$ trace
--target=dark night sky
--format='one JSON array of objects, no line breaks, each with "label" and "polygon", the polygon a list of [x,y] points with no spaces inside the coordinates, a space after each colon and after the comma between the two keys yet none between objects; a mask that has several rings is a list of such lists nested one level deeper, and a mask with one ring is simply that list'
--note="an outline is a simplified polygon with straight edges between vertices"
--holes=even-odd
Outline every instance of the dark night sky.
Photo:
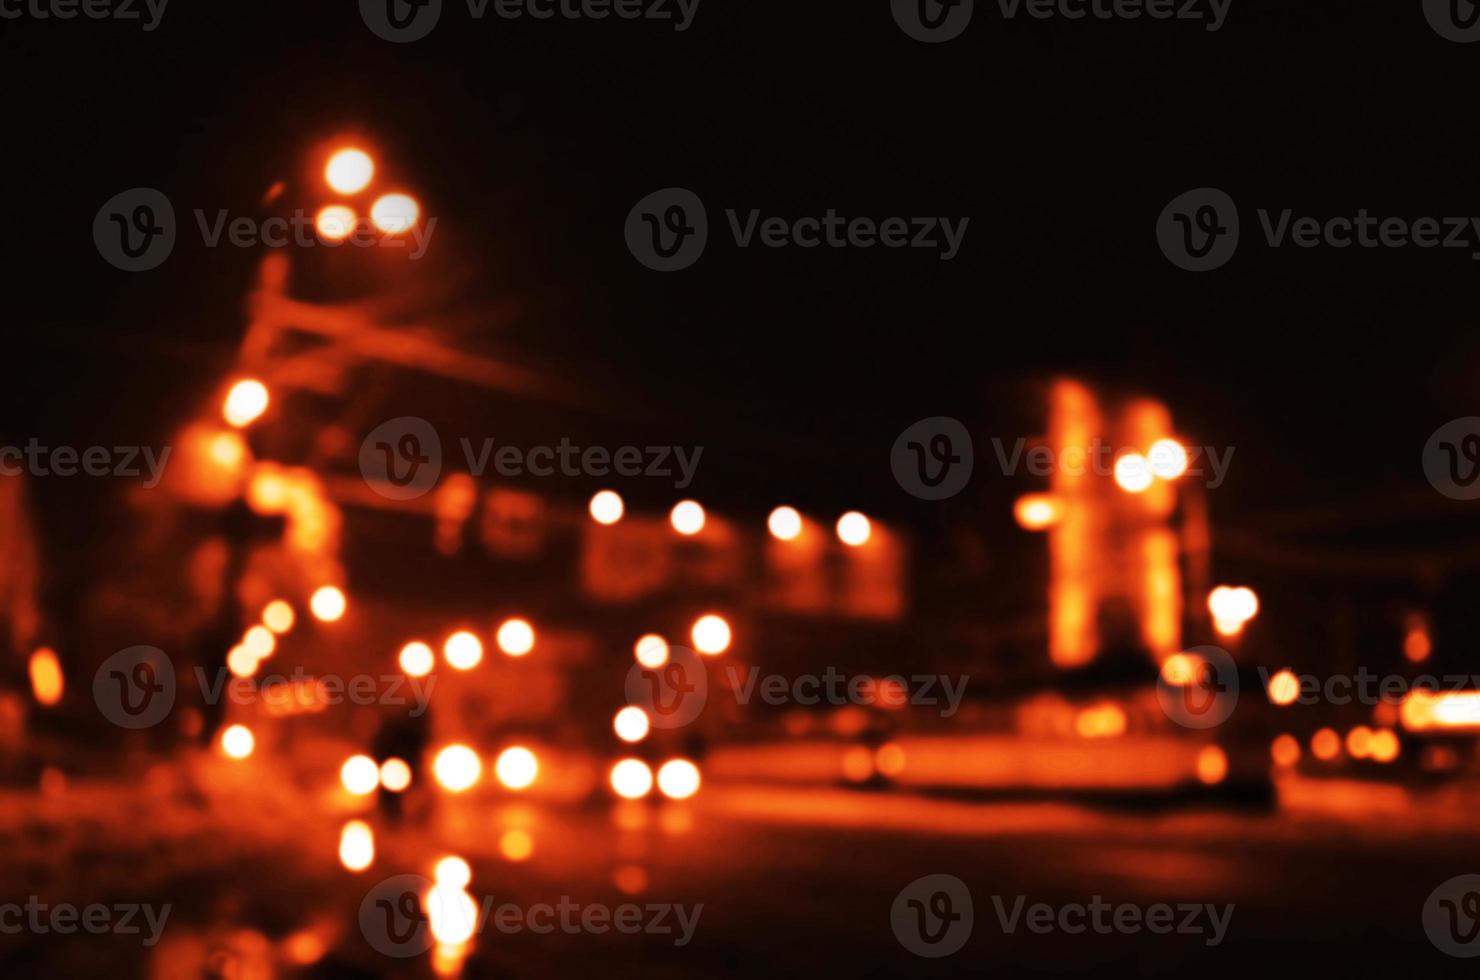
[{"label": "dark night sky", "polygon": [[[242,327],[238,302],[257,255],[184,240],[161,270],[129,276],[100,261],[89,228],[101,202],[128,186],[158,186],[177,206],[250,212],[268,183],[297,171],[314,142],[345,127],[364,129],[440,222],[441,261],[469,277],[465,302],[511,310],[466,343],[596,383],[615,412],[642,402],[668,422],[601,421],[606,442],[641,441],[660,429],[708,447],[696,494],[724,505],[760,510],[779,498],[831,509],[856,504],[911,521],[921,513],[890,479],[886,454],[898,431],[919,417],[950,413],[970,422],[983,458],[991,435],[1018,436],[1026,381],[1067,371],[1165,397],[1188,433],[1239,451],[1216,508],[1224,515],[1425,489],[1418,454],[1432,429],[1477,407],[1470,290],[1480,269],[1465,250],[1269,250],[1257,236],[1254,208],[1294,208],[1299,214],[1480,215],[1472,95],[1479,47],[1447,43],[1429,30],[1418,3],[1297,5],[1275,0],[1236,0],[1220,33],[1179,22],[1006,21],[983,0],[966,35],[940,47],[916,43],[895,28],[886,2],[704,3],[685,34],[649,22],[473,21],[456,1],[428,40],[396,47],[371,35],[351,3],[174,3],[153,34],[122,23],[4,21],[6,184],[17,207],[3,250],[11,355],[1,436],[75,441],[159,439],[223,378]],[[914,252],[735,249],[719,232],[726,206],[794,217],[810,214],[970,216],[963,252],[952,263]],[[1154,244],[1155,217],[1175,194],[1205,184],[1226,189],[1241,206],[1245,241],[1230,266],[1199,277],[1171,267]],[[643,270],[624,249],[621,223],[639,197],[670,184],[693,188],[710,206],[711,247],[695,268],[667,276]],[[485,430],[539,410],[466,396]],[[416,414],[414,384],[387,407]]]}]

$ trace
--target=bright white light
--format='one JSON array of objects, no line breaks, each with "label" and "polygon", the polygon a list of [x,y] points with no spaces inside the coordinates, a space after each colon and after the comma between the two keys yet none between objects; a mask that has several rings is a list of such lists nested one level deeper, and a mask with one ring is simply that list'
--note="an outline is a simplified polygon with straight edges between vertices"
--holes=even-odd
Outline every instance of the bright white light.
[{"label": "bright white light", "polygon": [[533,628],[525,619],[512,618],[502,623],[497,632],[497,642],[501,650],[509,656],[523,656],[531,651],[535,643],[535,634]]},{"label": "bright white light", "polygon": [[638,663],[650,669],[656,669],[667,662],[669,654],[668,644],[665,638],[657,634],[645,634],[636,641],[634,648],[634,656]]},{"label": "bright white light", "polygon": [[1118,458],[1114,466],[1114,480],[1124,491],[1131,493],[1141,493],[1150,487],[1153,481],[1153,473],[1149,462],[1146,457],[1138,453],[1128,453]]},{"label": "bright white light", "polygon": [[471,882],[471,869],[466,860],[457,856],[447,856],[436,863],[434,870],[434,878],[437,883],[459,890],[465,889]]},{"label": "bright white light", "polygon": [[610,783],[614,791],[620,796],[627,799],[638,799],[644,797],[651,791],[653,783],[653,774],[647,764],[637,758],[626,758],[615,764],[610,772]]},{"label": "bright white light", "polygon": [[465,745],[455,744],[442,749],[434,759],[433,770],[437,782],[449,791],[456,793],[463,792],[475,785],[481,777],[481,762],[475,752]]},{"label": "bright white light", "polygon": [[381,766],[379,773],[381,787],[391,792],[402,792],[410,786],[412,779],[412,772],[408,764],[402,759],[394,757],[386,760]]},{"label": "bright white light", "polygon": [[1148,454],[1151,469],[1155,476],[1168,480],[1176,479],[1185,473],[1189,464],[1188,453],[1176,439],[1164,438],[1153,443]]},{"label": "bright white light", "polygon": [[468,631],[457,631],[445,641],[443,653],[449,665],[458,670],[468,670],[480,663],[483,657],[483,645],[476,635]]},{"label": "bright white light", "polygon": [[346,823],[342,829],[339,851],[340,860],[346,869],[355,872],[363,871],[372,865],[375,857],[374,833],[367,823],[355,819]]},{"label": "bright white light", "polygon": [[379,768],[372,757],[364,755],[356,755],[348,759],[341,768],[340,776],[342,784],[349,793],[359,796],[368,795],[376,790],[380,780]]},{"label": "bright white light", "polygon": [[619,710],[614,717],[613,726],[615,732],[623,741],[634,743],[642,740],[649,732],[650,722],[645,711],[639,707],[633,706],[628,706]]},{"label": "bright white light", "polygon": [[365,188],[373,177],[374,167],[372,159],[363,151],[356,148],[344,148],[332,155],[327,163],[325,170],[325,178],[330,187],[337,192],[347,194],[357,193]]},{"label": "bright white light", "polygon": [[691,636],[696,650],[704,654],[715,655],[722,653],[729,647],[732,637],[730,626],[720,615],[708,614],[699,618],[692,627]]},{"label": "bright white light", "polygon": [[663,794],[673,799],[685,799],[691,797],[698,791],[701,781],[699,769],[687,759],[673,759],[664,763],[660,768],[657,775],[658,787]]},{"label": "bright white light", "polygon": [[847,545],[857,547],[867,542],[871,536],[871,524],[867,517],[858,511],[850,511],[841,516],[836,525],[836,532],[839,539]]},{"label": "bright white light", "polygon": [[602,490],[592,497],[589,506],[590,515],[598,523],[605,525],[615,524],[624,516],[624,504],[621,496],[614,491],[608,490]]},{"label": "bright white light", "polygon": [[230,425],[239,428],[245,427],[262,415],[269,403],[269,394],[265,385],[254,379],[245,379],[235,383],[229,391],[223,406],[223,416]]},{"label": "bright white light", "polygon": [[798,511],[789,506],[781,506],[772,511],[768,519],[768,528],[771,534],[779,540],[788,541],[796,539],[802,531],[802,518]]},{"label": "bright white light", "polygon": [[251,730],[244,725],[236,724],[224,730],[221,737],[221,744],[224,752],[233,759],[245,759],[253,753],[255,746],[255,739]]},{"label": "bright white light", "polygon": [[347,608],[347,601],[343,592],[335,586],[324,586],[314,592],[310,600],[310,609],[314,617],[324,622],[335,622],[342,618]]},{"label": "bright white light", "polygon": [[377,229],[388,234],[398,234],[409,230],[415,223],[419,215],[419,206],[415,200],[408,195],[397,193],[386,195],[376,200],[371,206],[371,219]]},{"label": "bright white light", "polygon": [[703,529],[706,519],[705,511],[699,503],[691,500],[680,501],[673,508],[670,515],[671,526],[679,533],[688,536],[696,534]]},{"label": "bright white light", "polygon": [[408,676],[417,677],[426,676],[434,667],[434,654],[430,646],[423,642],[413,641],[406,644],[399,653],[399,664],[401,668]]},{"label": "bright white light", "polygon": [[510,789],[519,790],[526,788],[533,783],[538,774],[538,759],[529,749],[519,746],[514,746],[504,750],[497,758],[495,768],[497,777],[502,784]]}]

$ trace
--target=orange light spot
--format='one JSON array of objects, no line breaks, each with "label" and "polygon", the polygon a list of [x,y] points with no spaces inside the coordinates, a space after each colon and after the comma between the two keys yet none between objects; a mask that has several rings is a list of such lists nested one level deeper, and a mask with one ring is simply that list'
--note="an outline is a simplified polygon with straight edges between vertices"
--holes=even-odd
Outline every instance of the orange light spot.
[{"label": "orange light spot", "polygon": [[1389,729],[1384,728],[1376,731],[1372,734],[1369,744],[1370,755],[1376,762],[1387,763],[1394,761],[1400,753],[1400,743],[1396,733]]},{"label": "orange light spot", "polygon": [[1029,494],[1018,498],[1014,504],[1014,516],[1018,524],[1027,531],[1038,531],[1048,529],[1059,521],[1061,514],[1061,509],[1056,499],[1051,494]]},{"label": "orange light spot", "polygon": [[1341,740],[1339,736],[1332,728],[1322,728],[1313,735],[1311,741],[1311,752],[1318,759],[1324,761],[1332,761],[1339,756],[1341,749]]},{"label": "orange light spot", "polygon": [[1222,781],[1227,776],[1228,766],[1227,757],[1220,747],[1213,745],[1208,745],[1201,749],[1196,758],[1195,768],[1197,777],[1201,782],[1207,785],[1213,785]]},{"label": "orange light spot", "polygon": [[512,829],[507,831],[501,836],[499,844],[500,852],[505,859],[517,863],[527,860],[532,854],[534,849],[534,842],[532,837],[527,831],[519,829]]},{"label": "orange light spot", "polygon": [[34,697],[39,704],[50,707],[59,703],[64,693],[65,683],[60,661],[55,651],[47,647],[41,647],[34,651],[29,660],[29,675]]},{"label": "orange light spot", "polygon": [[315,618],[323,622],[336,622],[344,616],[347,608],[347,600],[343,592],[335,586],[323,586],[314,592],[310,600],[310,609]]},{"label": "orange light spot", "polygon": [[263,612],[262,622],[268,629],[277,634],[284,634],[291,630],[296,620],[296,616],[292,606],[284,600],[278,599],[268,603]]},{"label": "orange light spot", "polygon": [[1282,670],[1271,676],[1267,684],[1268,695],[1272,703],[1279,706],[1287,706],[1295,702],[1299,694],[1299,680],[1291,670]]},{"label": "orange light spot", "polygon": [[315,215],[315,228],[319,236],[326,242],[337,243],[345,240],[353,234],[358,222],[358,217],[354,210],[344,205],[334,204],[320,209]]},{"label": "orange light spot", "polygon": [[637,640],[634,646],[634,656],[638,663],[650,669],[655,669],[662,666],[667,662],[669,655],[668,643],[665,638],[657,634],[646,634]]},{"label": "orange light spot", "polygon": [[1351,757],[1358,759],[1368,757],[1371,751],[1371,744],[1373,732],[1370,728],[1364,725],[1359,725],[1350,730],[1346,739],[1346,750]]},{"label": "orange light spot", "polygon": [[1292,735],[1286,733],[1278,736],[1271,742],[1271,756],[1275,765],[1283,768],[1287,768],[1296,764],[1301,756],[1301,749],[1299,741]]},{"label": "orange light spot", "polygon": [[1194,682],[1204,662],[1203,658],[1186,652],[1171,654],[1163,663],[1161,669],[1161,677],[1164,683],[1173,686],[1186,686]]},{"label": "orange light spot", "polygon": [[234,427],[241,428],[250,424],[264,413],[269,404],[270,398],[266,386],[256,379],[244,379],[235,383],[229,390],[223,405],[223,416],[226,422]]},{"label": "orange light spot", "polygon": [[874,762],[877,771],[882,775],[889,777],[895,776],[903,772],[906,762],[906,757],[903,748],[896,743],[890,742],[880,747],[875,753]]},{"label": "orange light spot", "polygon": [[874,772],[874,755],[869,749],[863,746],[851,746],[844,754],[842,760],[842,769],[844,777],[850,782],[862,782],[870,778]]}]

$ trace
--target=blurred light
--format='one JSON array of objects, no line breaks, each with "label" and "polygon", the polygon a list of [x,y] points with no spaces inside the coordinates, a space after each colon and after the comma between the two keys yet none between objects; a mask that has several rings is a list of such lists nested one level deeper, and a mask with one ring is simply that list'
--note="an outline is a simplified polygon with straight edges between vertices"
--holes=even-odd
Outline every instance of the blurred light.
[{"label": "blurred light", "polygon": [[696,621],[691,630],[691,637],[696,648],[699,652],[710,655],[717,655],[724,652],[731,645],[732,635],[730,627],[726,620],[717,614],[706,614]]},{"label": "blurred light", "polygon": [[505,787],[515,790],[525,789],[534,782],[538,774],[538,760],[533,752],[523,746],[515,746],[505,749],[498,757],[495,764],[495,771],[498,779]]},{"label": "blurred light", "polygon": [[1196,758],[1195,768],[1197,777],[1201,782],[1207,785],[1213,785],[1219,783],[1226,777],[1228,769],[1227,757],[1222,749],[1215,745],[1208,745],[1201,749]]},{"label": "blurred light", "polygon": [[905,769],[906,758],[903,748],[896,743],[890,742],[879,747],[874,756],[874,765],[880,774],[891,778],[901,773]]},{"label": "blurred light", "polygon": [[321,960],[328,950],[325,940],[311,929],[303,929],[285,938],[282,944],[283,953],[290,962],[302,966],[309,966]]},{"label": "blurred light", "polygon": [[478,665],[483,657],[483,644],[476,635],[468,631],[457,631],[444,642],[443,654],[449,665],[458,670],[468,670]]},{"label": "blurred light", "polygon": [[1291,670],[1284,669],[1271,676],[1267,685],[1269,699],[1274,704],[1280,706],[1287,706],[1295,702],[1299,694],[1300,686],[1298,678]]},{"label": "blurred light", "polygon": [[1480,726],[1480,691],[1457,691],[1441,693],[1426,689],[1415,689],[1406,696],[1399,713],[1405,728],[1416,731],[1436,728],[1455,729],[1474,729]]},{"label": "blurred light", "polygon": [[620,495],[614,491],[608,490],[601,490],[593,496],[589,504],[589,512],[591,516],[598,524],[611,525],[620,521],[624,514],[624,503]]},{"label": "blurred light", "polygon": [[469,747],[458,743],[444,748],[436,755],[433,765],[434,776],[439,784],[451,792],[460,793],[474,786],[480,779],[482,766],[477,754]]},{"label": "blurred light", "polygon": [[1172,686],[1187,686],[1196,680],[1199,670],[1205,662],[1200,656],[1185,652],[1180,652],[1172,655],[1163,662],[1160,673],[1163,682]]},{"label": "blurred light", "polygon": [[269,394],[267,388],[260,381],[253,379],[244,379],[234,384],[228,392],[223,407],[223,415],[228,424],[238,428],[245,427],[262,415],[269,403]]},{"label": "blurred light", "polygon": [[1405,657],[1412,662],[1422,662],[1432,654],[1432,642],[1425,617],[1420,614],[1412,614],[1407,618],[1403,649]]},{"label": "blurred light", "polygon": [[241,645],[249,655],[259,659],[269,656],[275,650],[276,642],[273,632],[264,626],[258,625],[248,629],[244,635]]},{"label": "blurred light", "polygon": [[630,705],[619,710],[614,717],[613,726],[615,733],[624,741],[631,743],[639,742],[648,734],[650,727],[650,722],[646,713],[642,708]]},{"label": "blurred light", "polygon": [[700,771],[694,763],[686,759],[670,759],[660,767],[657,774],[657,782],[660,792],[671,799],[680,800],[690,798],[700,789],[701,779]]},{"label": "blurred light", "polygon": [[842,769],[844,777],[851,782],[864,782],[874,774],[874,755],[866,746],[855,745],[848,748],[845,752],[842,759]]},{"label": "blurred light", "polygon": [[634,656],[639,664],[650,669],[656,669],[666,663],[669,655],[668,644],[665,638],[656,634],[645,634],[637,640],[634,646]]},{"label": "blurred light", "polygon": [[1189,460],[1185,449],[1176,439],[1164,438],[1153,443],[1148,453],[1149,463],[1152,474],[1165,480],[1173,480],[1183,475],[1188,468]]},{"label": "blurred light", "polygon": [[1035,531],[1044,530],[1058,523],[1061,516],[1061,509],[1057,500],[1049,494],[1030,494],[1019,497],[1014,504],[1014,516],[1019,525],[1026,530]]},{"label": "blurred light", "polygon": [[335,152],[329,159],[325,168],[325,179],[330,188],[339,193],[352,194],[363,190],[370,182],[374,173],[374,163],[368,154],[358,148],[346,147]]},{"label": "blurred light", "polygon": [[1126,714],[1121,706],[1113,702],[1103,702],[1098,704],[1088,706],[1080,710],[1076,718],[1076,733],[1081,737],[1091,738],[1116,737],[1124,734],[1127,726]]},{"label": "blurred light", "polygon": [[247,456],[247,448],[241,437],[236,432],[220,432],[210,438],[207,451],[211,460],[227,470],[236,471]]},{"label": "blurred light", "polygon": [[315,228],[319,236],[326,242],[334,243],[343,241],[353,235],[358,222],[358,216],[354,210],[342,204],[332,204],[319,210],[315,217]]},{"label": "blurred light", "polygon": [[47,647],[41,647],[34,651],[29,660],[29,675],[34,697],[39,704],[50,707],[55,705],[61,700],[65,686],[64,677],[58,656],[53,650]]},{"label": "blurred light", "polygon": [[281,472],[267,465],[259,464],[254,470],[247,487],[247,500],[250,507],[256,512],[265,514],[280,513],[286,509],[289,495],[289,483]]},{"label": "blurred light", "polygon": [[1327,728],[1322,728],[1315,733],[1311,740],[1311,752],[1318,759],[1324,761],[1330,761],[1338,757],[1341,747],[1341,739],[1333,729]]},{"label": "blurred light", "polygon": [[263,612],[262,619],[263,624],[274,633],[283,634],[291,630],[296,620],[295,613],[292,606],[286,601],[279,599],[268,603]]},{"label": "blurred light", "polygon": [[381,197],[372,204],[370,213],[372,222],[379,230],[388,234],[399,234],[410,230],[419,216],[419,205],[412,197],[401,193],[393,193]]},{"label": "blurred light", "polygon": [[434,868],[434,880],[439,884],[458,890],[464,890],[471,882],[471,869],[467,861],[457,856],[448,856],[438,861]]},{"label": "blurred light", "polygon": [[519,829],[510,829],[502,835],[499,844],[500,853],[508,860],[514,862],[521,862],[529,858],[533,854],[534,844],[532,836],[526,831]]},{"label": "blurred light", "polygon": [[342,618],[347,608],[347,601],[343,592],[335,586],[323,586],[314,592],[310,600],[310,609],[315,618],[324,622],[335,622]]},{"label": "blurred light", "polygon": [[497,642],[501,650],[509,656],[523,656],[531,651],[535,643],[535,632],[530,623],[520,618],[511,618],[502,623],[497,632]]},{"label": "blurred light", "polygon": [[412,779],[412,772],[407,762],[399,758],[393,757],[386,760],[379,768],[379,780],[382,787],[391,792],[402,792],[410,786]]},{"label": "blurred light", "polygon": [[373,864],[375,856],[375,847],[373,831],[368,824],[360,820],[353,820],[346,823],[342,829],[339,847],[339,857],[344,867],[353,872],[363,871]]},{"label": "blurred light", "polygon": [[238,644],[229,651],[226,660],[229,671],[236,677],[250,677],[255,673],[259,662],[259,658],[250,653],[243,645]]},{"label": "blurred light", "polygon": [[1153,474],[1149,462],[1146,457],[1138,453],[1127,453],[1115,461],[1113,472],[1115,481],[1120,488],[1129,493],[1138,494],[1145,491],[1153,484]]},{"label": "blurred light", "polygon": [[1287,768],[1294,765],[1299,761],[1301,754],[1300,742],[1292,735],[1285,733],[1277,736],[1271,743],[1271,756],[1275,765],[1283,768]]},{"label": "blurred light", "polygon": [[1210,591],[1207,602],[1209,611],[1216,621],[1231,624],[1235,623],[1240,625],[1252,619],[1259,612],[1259,604],[1257,596],[1251,589],[1244,587],[1219,586]]},{"label": "blurred light", "polygon": [[379,768],[374,759],[365,755],[356,755],[349,758],[343,765],[340,772],[341,784],[351,795],[364,796],[373,793],[379,784],[380,778]]},{"label": "blurred light", "polygon": [[430,673],[434,665],[434,654],[429,645],[420,641],[412,641],[403,646],[399,654],[398,661],[403,672],[412,677],[421,677]]},{"label": "blurred light", "polygon": [[774,509],[768,517],[768,528],[772,536],[779,540],[788,541],[796,539],[802,531],[802,518],[798,511],[789,506],[782,506]]},{"label": "blurred light", "polygon": [[626,799],[639,799],[649,794],[653,784],[653,773],[647,764],[637,758],[627,758],[619,761],[612,768],[610,774],[610,783],[613,790],[620,796]]},{"label": "blurred light", "polygon": [[670,521],[672,526],[678,533],[688,536],[696,534],[703,529],[706,521],[705,511],[699,503],[691,500],[684,500],[674,506],[670,514]]},{"label": "blurred light", "polygon": [[613,884],[619,891],[629,895],[635,895],[645,891],[648,886],[648,876],[641,866],[633,865],[625,865],[616,869],[613,875]]},{"label": "blurred light", "polygon": [[1395,732],[1384,728],[1376,731],[1372,734],[1369,745],[1371,757],[1382,764],[1394,761],[1400,753],[1400,744]]},{"label": "blurred light", "polygon": [[234,759],[245,759],[253,753],[255,746],[255,739],[251,730],[242,724],[234,724],[225,729],[221,736],[221,746],[226,755]]},{"label": "blurred light", "polygon": [[849,511],[841,516],[836,523],[836,533],[838,537],[844,544],[856,547],[865,544],[871,536],[872,531],[869,519],[861,513],[856,511]]},{"label": "blurred light", "polygon": [[1353,758],[1359,759],[1367,757],[1371,753],[1372,730],[1364,725],[1359,725],[1350,730],[1346,739],[1346,748],[1349,755]]}]

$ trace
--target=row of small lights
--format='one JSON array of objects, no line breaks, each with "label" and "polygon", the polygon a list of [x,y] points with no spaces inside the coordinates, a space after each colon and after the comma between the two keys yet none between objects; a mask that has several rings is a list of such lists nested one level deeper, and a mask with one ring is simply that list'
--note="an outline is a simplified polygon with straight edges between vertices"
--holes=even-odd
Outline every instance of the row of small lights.
[{"label": "row of small lights", "polygon": [[[694,500],[683,500],[674,505],[669,514],[670,524],[677,533],[686,536],[695,536],[703,530],[707,517],[703,506]],[[593,520],[602,525],[615,525],[625,516],[625,504],[620,494],[612,490],[601,490],[592,497],[589,504],[589,513]],[[801,536],[804,526],[803,516],[794,508],[789,506],[779,506],[768,515],[767,526],[772,536],[781,541],[793,541]],[[849,511],[838,518],[835,527],[836,534],[843,543],[855,547],[865,544],[872,536],[872,525],[867,516],[857,511]]]}]

